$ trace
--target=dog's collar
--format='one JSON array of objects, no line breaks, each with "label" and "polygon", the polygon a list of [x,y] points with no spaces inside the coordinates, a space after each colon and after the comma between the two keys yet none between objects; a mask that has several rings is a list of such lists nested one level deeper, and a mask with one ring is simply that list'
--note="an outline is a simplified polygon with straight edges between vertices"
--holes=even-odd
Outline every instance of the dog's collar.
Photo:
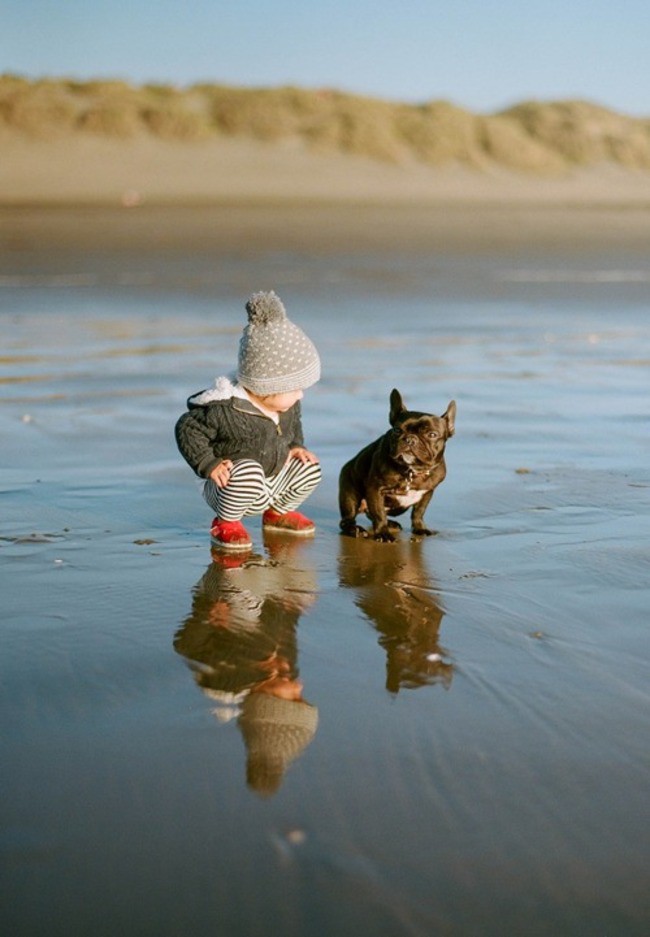
[{"label": "dog's collar", "polygon": [[406,494],[411,490],[411,484],[414,478],[420,476],[425,478],[431,475],[432,469],[428,469],[422,472],[413,469],[413,467],[409,466],[403,478],[405,483],[403,487],[401,482],[392,489],[391,490]]}]

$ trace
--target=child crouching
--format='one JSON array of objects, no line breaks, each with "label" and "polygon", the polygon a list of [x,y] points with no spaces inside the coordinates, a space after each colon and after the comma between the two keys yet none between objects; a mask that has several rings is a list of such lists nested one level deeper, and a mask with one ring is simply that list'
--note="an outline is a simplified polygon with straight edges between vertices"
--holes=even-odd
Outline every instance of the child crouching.
[{"label": "child crouching", "polygon": [[315,346],[300,328],[288,319],[284,306],[274,291],[254,293],[246,305],[248,321],[240,341],[236,384],[225,377],[218,378],[212,388],[199,392],[188,399],[188,409],[176,423],[176,439],[181,454],[199,477],[206,479],[203,489],[204,498],[216,514],[211,529],[212,542],[221,549],[241,551],[251,549],[251,539],[242,522],[243,517],[262,514],[263,527],[303,535],[314,534],[314,523],[296,510],[319,483],[321,472],[317,457],[304,446],[300,404],[304,391],[320,379],[320,360]]}]

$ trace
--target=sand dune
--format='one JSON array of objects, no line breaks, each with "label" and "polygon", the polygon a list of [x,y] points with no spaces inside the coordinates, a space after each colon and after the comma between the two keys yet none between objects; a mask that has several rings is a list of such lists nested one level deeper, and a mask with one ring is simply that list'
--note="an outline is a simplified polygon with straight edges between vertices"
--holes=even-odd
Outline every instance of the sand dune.
[{"label": "sand dune", "polygon": [[182,91],[165,87],[136,88],[117,82],[28,81],[6,76],[0,80],[0,202],[6,204],[41,203],[152,204],[233,200],[304,200],[426,203],[430,201],[650,205],[650,122],[615,113],[586,102],[526,102],[494,115],[477,115],[444,101],[411,106],[327,91],[316,92],[290,88],[254,90],[201,86]]}]

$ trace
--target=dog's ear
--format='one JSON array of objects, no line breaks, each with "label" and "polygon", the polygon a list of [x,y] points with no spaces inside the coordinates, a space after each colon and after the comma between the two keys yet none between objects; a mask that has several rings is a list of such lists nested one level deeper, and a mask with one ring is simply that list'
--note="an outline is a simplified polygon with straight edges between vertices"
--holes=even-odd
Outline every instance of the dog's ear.
[{"label": "dog's ear", "polygon": [[445,420],[447,427],[447,433],[449,437],[453,436],[455,431],[456,403],[453,399],[449,404],[445,413],[441,418]]},{"label": "dog's ear", "polygon": [[390,406],[389,421],[392,426],[395,422],[400,413],[405,412],[406,408],[404,404],[400,393],[397,389],[393,389],[390,396]]}]

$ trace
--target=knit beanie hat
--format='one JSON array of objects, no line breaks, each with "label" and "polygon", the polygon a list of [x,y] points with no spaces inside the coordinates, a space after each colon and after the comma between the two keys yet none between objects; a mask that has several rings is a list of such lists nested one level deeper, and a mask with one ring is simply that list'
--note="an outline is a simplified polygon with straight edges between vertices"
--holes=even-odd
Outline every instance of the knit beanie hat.
[{"label": "knit beanie hat", "polygon": [[237,379],[246,389],[259,396],[263,396],[305,389],[318,381],[320,377],[320,360],[317,350],[305,333],[288,318],[283,303],[273,291],[254,293],[245,305],[249,321],[240,340]]},{"label": "knit beanie hat", "polygon": [[289,764],[297,758],[313,739],[318,723],[318,709],[305,701],[286,700],[263,693],[252,693],[244,701],[239,723],[247,750],[247,779],[250,786],[260,794],[272,794],[278,789]]}]

